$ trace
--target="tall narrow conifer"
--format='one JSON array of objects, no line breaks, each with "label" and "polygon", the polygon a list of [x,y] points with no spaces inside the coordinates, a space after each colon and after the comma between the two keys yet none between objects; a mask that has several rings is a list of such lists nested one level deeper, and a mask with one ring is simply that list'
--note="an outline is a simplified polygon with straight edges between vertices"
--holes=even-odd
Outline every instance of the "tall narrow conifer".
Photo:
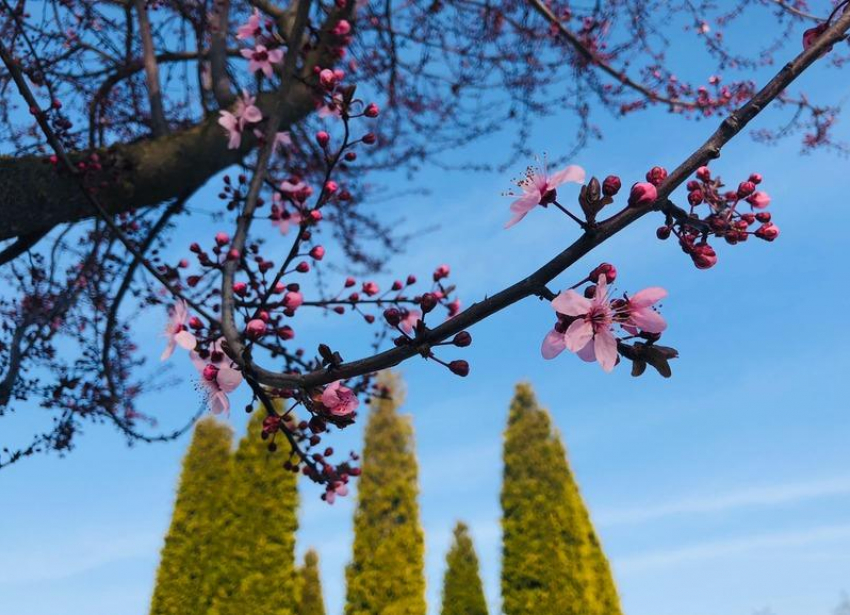
[{"label": "tall narrow conifer", "polygon": [[559,436],[553,432],[548,413],[540,409],[529,384],[519,384],[511,406],[504,441],[504,472],[501,499],[503,514],[502,598],[504,615],[621,615],[619,600],[609,567],[566,459],[566,453]]},{"label": "tall narrow conifer", "polygon": [[185,457],[170,527],[166,536],[151,604],[151,615],[205,615],[209,607],[213,591],[214,560],[218,552],[219,533],[215,531],[224,501],[223,488],[228,479],[232,433],[230,428],[211,417],[198,421],[187,453]]},{"label": "tall narrow conifer", "polygon": [[485,597],[479,571],[479,564],[472,540],[465,524],[459,522],[454,529],[454,539],[446,559],[447,564],[443,586],[441,615],[488,615]]},{"label": "tall narrow conifer", "polygon": [[424,538],[419,519],[417,465],[414,448],[412,425],[408,417],[396,413],[403,394],[397,377],[386,377],[384,383],[389,387],[391,399],[373,399],[366,428],[361,477],[358,486],[358,499],[354,522],[353,559],[346,570],[347,590],[346,615],[425,615]]}]

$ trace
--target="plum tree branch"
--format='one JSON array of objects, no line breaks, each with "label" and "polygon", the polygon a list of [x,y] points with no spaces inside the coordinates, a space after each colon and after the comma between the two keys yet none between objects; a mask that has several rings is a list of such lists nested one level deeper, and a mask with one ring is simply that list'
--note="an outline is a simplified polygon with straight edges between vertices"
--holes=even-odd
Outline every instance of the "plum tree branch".
[{"label": "plum tree branch", "polygon": [[627,208],[587,231],[572,244],[528,277],[471,306],[453,318],[430,330],[410,344],[402,345],[369,357],[305,374],[287,374],[270,371],[253,364],[247,367],[255,378],[264,385],[282,388],[309,388],[394,367],[405,360],[424,353],[430,346],[439,343],[523,299],[544,294],[546,285],[595,248],[648,213],[662,208],[674,190],[687,180],[698,168],[719,157],[721,149],[807,69],[836,43],[846,38],[850,25],[850,11],[845,11],[811,46],[785,65],[776,75],[743,106],[726,117],[714,133],[660,184],[656,202],[647,206]]}]

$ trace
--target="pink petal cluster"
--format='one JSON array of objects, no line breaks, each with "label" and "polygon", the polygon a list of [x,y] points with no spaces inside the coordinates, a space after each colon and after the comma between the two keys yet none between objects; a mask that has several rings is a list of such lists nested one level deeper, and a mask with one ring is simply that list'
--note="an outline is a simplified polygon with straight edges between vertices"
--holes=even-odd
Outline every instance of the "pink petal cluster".
[{"label": "pink petal cluster", "polygon": [[240,50],[240,54],[245,58],[249,60],[249,72],[254,73],[260,71],[268,78],[271,78],[273,74],[273,64],[279,64],[283,59],[283,49],[267,49],[263,44],[257,44],[254,49],[244,49]]},{"label": "pink petal cluster", "polygon": [[509,228],[519,222],[535,207],[539,205],[547,205],[555,200],[557,187],[567,182],[582,184],[585,180],[585,170],[577,165],[571,165],[550,175],[544,162],[543,169],[529,167],[526,172],[526,176],[516,184],[524,191],[511,205],[510,209],[513,215],[511,219],[506,223],[505,228]]},{"label": "pink petal cluster", "polygon": [[410,334],[415,328],[418,322],[421,320],[422,314],[419,310],[408,310],[402,319],[400,320],[399,325],[405,333]]},{"label": "pink petal cluster", "polygon": [[186,327],[186,322],[188,315],[188,308],[185,301],[180,300],[170,309],[169,320],[165,329],[165,335],[167,339],[167,344],[161,356],[161,361],[167,360],[173,353],[177,345],[185,349],[190,350],[194,349],[196,342],[196,338]]},{"label": "pink petal cluster", "polygon": [[228,414],[230,407],[229,394],[241,384],[243,379],[241,372],[233,368],[230,360],[222,350],[221,345],[224,338],[220,339],[210,345],[210,356],[208,360],[204,360],[194,350],[190,354],[190,358],[200,375],[200,382],[207,395],[207,401],[210,411],[216,414]]},{"label": "pink petal cluster", "polygon": [[336,381],[325,388],[322,394],[322,403],[331,414],[338,416],[345,416],[350,414],[358,408],[359,402],[354,392],[350,389],[342,385],[342,381]]},{"label": "pink petal cluster", "polygon": [[557,313],[572,318],[572,322],[564,329],[560,322],[544,338],[541,350],[544,359],[552,359],[566,348],[587,362],[598,361],[606,372],[612,371],[618,359],[617,340],[613,332],[613,324],[618,323],[627,331],[634,334],[639,330],[654,333],[662,333],[666,328],[666,321],[651,307],[668,293],[661,287],[652,287],[641,291],[626,301],[610,301],[608,294],[606,276],[600,273],[593,296],[590,300],[571,289],[559,294],[551,303]]},{"label": "pink petal cluster", "polygon": [[247,124],[251,124],[259,122],[263,119],[262,113],[259,108],[255,106],[255,97],[250,96],[247,91],[243,91],[243,96],[238,99],[233,112],[225,110],[220,111],[220,116],[218,123],[226,130],[228,137],[228,149],[237,149],[241,144],[242,134]]},{"label": "pink petal cluster", "polygon": [[248,19],[248,21],[237,29],[237,39],[242,40],[259,37],[262,33],[261,26],[261,16],[257,8],[255,8],[252,14]]},{"label": "pink petal cluster", "polygon": [[344,497],[348,495],[348,487],[346,483],[342,481],[336,481],[328,489],[325,494],[325,499],[328,504],[333,505],[337,496]]}]

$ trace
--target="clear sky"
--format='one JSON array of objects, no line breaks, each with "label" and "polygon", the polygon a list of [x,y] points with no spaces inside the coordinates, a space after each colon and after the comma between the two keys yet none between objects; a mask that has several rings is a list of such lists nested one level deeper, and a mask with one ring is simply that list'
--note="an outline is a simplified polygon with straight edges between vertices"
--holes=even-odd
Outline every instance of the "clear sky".
[{"label": "clear sky", "polygon": [[[473,346],[444,355],[469,359],[473,371],[465,381],[434,365],[415,360],[402,366],[409,387],[405,411],[413,414],[420,465],[422,517],[426,535],[429,608],[437,614],[444,558],[455,519],[469,523],[479,552],[488,600],[496,613],[499,590],[501,436],[514,383],[529,379],[563,435],[572,465],[612,563],[628,615],[749,615],[768,606],[775,615],[827,615],[850,586],[850,410],[846,390],[850,337],[841,320],[850,310],[846,271],[850,261],[846,243],[848,160],[824,152],[801,157],[797,139],[766,148],[744,136],[734,141],[711,168],[734,184],[752,171],[762,172],[782,236],[773,245],[755,241],[735,247],[718,244],[720,263],[711,271],[697,271],[674,243],[654,239],[659,219],[646,218],[598,250],[557,281],[566,288],[603,260],[618,265],[620,291],[661,284],[671,291],[663,309],[670,326],[664,338],[681,352],[670,381],[651,374],[633,380],[625,368],[608,375],[568,354],[548,363],[540,358],[539,343],[554,321],[550,306],[531,298],[473,329]],[[108,427],[91,427],[68,458],[37,457],[0,473],[0,615],[145,615],[188,436],[175,443],[128,448]],[[433,193],[378,204],[391,218],[406,217],[403,230],[440,223],[440,232],[412,241],[393,270],[425,274],[447,261],[466,305],[513,282],[554,256],[577,232],[558,212],[538,210],[509,232],[502,229],[509,201],[500,195],[522,168],[503,174],[469,174],[426,171],[416,179]],[[598,114],[605,138],[582,151],[574,161],[600,177],[617,172],[628,185],[655,163],[673,168],[715,128],[716,120],[689,122],[656,110],[621,121]],[[327,507],[311,485],[303,484],[299,554],[312,545],[319,550],[329,612],[340,615],[344,594],[344,566],[350,558],[352,497]],[[199,407],[189,363],[177,360],[173,373],[184,382],[147,398],[145,406],[173,425]],[[348,359],[360,355],[369,331],[349,320],[310,316]],[[557,117],[536,127],[532,148],[554,154],[569,148],[575,124],[569,117]],[[134,323],[152,368],[157,366],[163,315],[149,314]],[[837,101],[850,94],[844,73],[816,71],[802,80]],[[510,141],[498,135],[463,152],[466,160],[499,161]],[[4,444],[44,419],[37,409],[3,424]],[[337,441],[336,448],[359,447],[359,425]],[[236,403],[232,425],[240,432],[245,420]],[[780,119],[768,114],[755,127],[773,127]],[[175,241],[175,256],[194,237]]]}]

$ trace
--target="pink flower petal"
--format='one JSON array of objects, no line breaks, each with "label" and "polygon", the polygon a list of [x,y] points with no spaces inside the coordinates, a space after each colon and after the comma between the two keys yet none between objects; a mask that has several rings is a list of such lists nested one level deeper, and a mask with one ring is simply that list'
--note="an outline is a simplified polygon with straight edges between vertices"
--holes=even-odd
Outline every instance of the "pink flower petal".
[{"label": "pink flower petal", "polygon": [[590,341],[593,336],[593,327],[591,323],[584,319],[578,319],[570,325],[565,334],[566,347],[572,352],[576,352],[584,347]]},{"label": "pink flower petal", "polygon": [[650,308],[645,308],[632,311],[630,315],[630,322],[642,330],[651,333],[662,333],[667,327],[667,323],[661,315]]},{"label": "pink flower petal", "polygon": [[597,359],[604,371],[611,372],[615,367],[618,355],[617,350],[617,342],[614,336],[607,330],[602,332],[598,332],[594,339],[594,348]]},{"label": "pink flower petal", "polygon": [[552,329],[545,337],[542,344],[541,351],[543,358],[548,360],[552,359],[561,353],[566,347],[566,343],[564,334]]},{"label": "pink flower petal", "polygon": [[190,331],[184,330],[178,333],[174,336],[174,340],[183,348],[187,350],[191,350],[195,348],[197,342],[195,337]]},{"label": "pink flower petal", "polygon": [[584,183],[586,175],[585,171],[582,167],[575,165],[570,165],[564,169],[555,173],[549,178],[548,183],[550,188],[554,188],[566,182]]},{"label": "pink flower petal", "polygon": [[630,298],[629,302],[632,307],[637,308],[641,308],[650,306],[666,297],[668,293],[663,287],[649,287],[638,292]]},{"label": "pink flower petal", "polygon": [[219,388],[225,393],[233,392],[243,381],[243,377],[240,371],[229,367],[223,367],[219,369],[216,379]]},{"label": "pink flower petal", "polygon": [[176,345],[174,337],[169,336],[169,340],[166,347],[161,355],[160,360],[165,361],[170,358],[174,351]]},{"label": "pink flower petal", "polygon": [[208,406],[211,412],[215,414],[229,414],[230,404],[229,399],[225,393],[219,390],[211,395],[208,401]]},{"label": "pink flower petal", "polygon": [[556,298],[552,300],[551,304],[557,312],[569,316],[581,316],[586,314],[592,309],[592,304],[590,300],[580,295],[575,291],[571,289],[560,293]]},{"label": "pink flower petal", "polygon": [[592,340],[576,353],[579,358],[586,362],[594,362],[597,360],[595,348],[595,342]]}]

